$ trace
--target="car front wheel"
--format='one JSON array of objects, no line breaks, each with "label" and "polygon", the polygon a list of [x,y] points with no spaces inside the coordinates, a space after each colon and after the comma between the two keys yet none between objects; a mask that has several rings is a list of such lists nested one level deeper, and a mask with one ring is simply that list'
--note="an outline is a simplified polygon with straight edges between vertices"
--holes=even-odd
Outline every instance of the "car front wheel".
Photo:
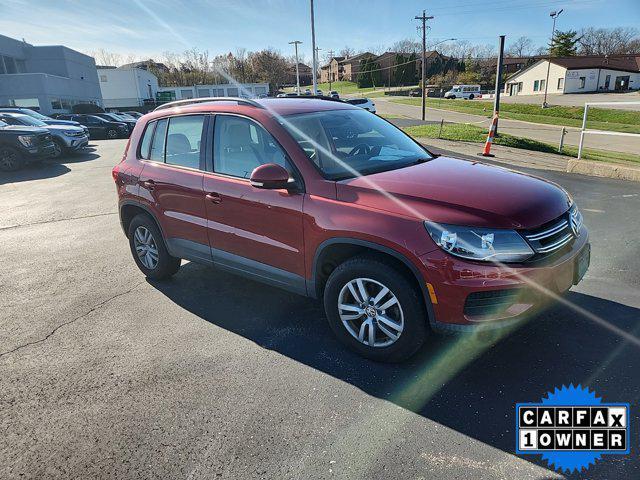
[{"label": "car front wheel", "polygon": [[11,147],[5,146],[0,146],[0,171],[15,171],[24,166],[24,162],[21,157],[20,153],[15,149]]},{"label": "car front wheel", "polygon": [[356,257],[341,264],[333,271],[326,283],[324,294],[324,307],[330,326],[340,341],[363,356],[376,361],[397,362],[405,360],[414,354],[424,343],[427,332],[427,318],[420,292],[404,275],[388,264],[375,258],[363,257]]},{"label": "car front wheel", "polygon": [[154,221],[148,215],[142,214],[138,214],[131,222],[128,230],[128,234],[131,252],[137,265],[146,277],[156,280],[167,279],[176,273],[180,267],[181,259],[171,256],[168,252],[161,234]]},{"label": "car front wheel", "polygon": [[53,143],[54,147],[53,151],[51,155],[52,158],[57,158],[61,157],[65,149],[61,142],[57,140],[54,140]]},{"label": "car front wheel", "polygon": [[109,129],[106,131],[106,135],[107,139],[114,139],[118,138],[118,134],[117,130],[113,129]]}]

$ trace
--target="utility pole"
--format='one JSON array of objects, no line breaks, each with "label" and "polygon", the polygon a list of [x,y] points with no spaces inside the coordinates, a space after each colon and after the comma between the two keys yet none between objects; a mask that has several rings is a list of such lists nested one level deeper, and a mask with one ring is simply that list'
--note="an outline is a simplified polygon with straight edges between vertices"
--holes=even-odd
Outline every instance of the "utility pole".
[{"label": "utility pole", "polygon": [[332,61],[334,53],[334,51],[333,50],[329,50],[328,55],[329,53],[329,91],[331,91],[332,81]]},{"label": "utility pole", "polygon": [[295,50],[296,72],[296,77],[297,93],[299,97],[300,95],[300,81],[299,70],[298,49],[298,45],[303,43],[300,41],[295,41],[289,42],[289,44],[293,44],[295,46]]},{"label": "utility pole", "polygon": [[550,15],[553,19],[553,23],[551,40],[549,48],[547,71],[545,83],[545,88],[544,99],[543,103],[542,108],[548,108],[547,100],[548,84],[549,80],[551,53],[555,31],[556,20],[559,15],[563,12],[563,9],[551,12]]},{"label": "utility pole", "polygon": [[317,52],[315,36],[314,8],[314,4],[313,0],[310,0],[311,22],[312,46],[312,53],[313,59],[312,63],[313,67],[313,90],[314,96],[317,92]]},{"label": "utility pole", "polygon": [[[319,64],[319,51],[323,50],[319,47],[317,47],[315,48],[314,57],[316,61],[316,64]],[[318,87],[316,81],[316,86],[313,92],[313,95],[317,95]]]},{"label": "utility pole", "polygon": [[494,107],[494,113],[495,123],[494,136],[498,131],[498,119],[500,104],[500,96],[502,87],[503,63],[505,39],[504,34],[499,37],[499,51],[497,63],[496,76],[495,90]]},{"label": "utility pole", "polygon": [[435,17],[431,16],[426,16],[426,12],[427,11],[423,10],[422,16],[416,16],[415,19],[417,20],[421,20],[422,24],[422,40],[421,73],[421,80],[422,84],[421,88],[422,100],[422,121],[425,121],[426,97],[426,21]]}]

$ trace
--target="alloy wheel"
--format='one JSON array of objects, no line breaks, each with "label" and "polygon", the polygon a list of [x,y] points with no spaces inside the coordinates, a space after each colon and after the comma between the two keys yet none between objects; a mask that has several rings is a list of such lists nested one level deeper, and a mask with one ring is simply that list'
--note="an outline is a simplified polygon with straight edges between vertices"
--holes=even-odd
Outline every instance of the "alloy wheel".
[{"label": "alloy wheel", "polygon": [[115,139],[117,136],[117,131],[112,129],[109,129],[107,132],[107,137],[110,139]]},{"label": "alloy wheel", "polygon": [[15,170],[17,168],[19,160],[18,158],[18,154],[12,150],[8,149],[0,149],[0,170],[9,171]]},{"label": "alloy wheel", "polygon": [[134,237],[134,246],[137,254],[140,261],[147,269],[152,270],[157,267],[159,258],[158,249],[152,234],[145,226],[140,226],[135,230]]},{"label": "alloy wheel", "polygon": [[338,312],[344,326],[351,335],[363,344],[372,347],[386,347],[396,342],[402,333],[404,326],[404,315],[399,300],[391,290],[381,283],[375,280],[367,278],[355,278],[343,286],[338,296]]},{"label": "alloy wheel", "polygon": [[53,142],[54,146],[52,157],[55,158],[57,158],[61,156],[62,154],[62,149],[60,145],[56,142],[55,141]]}]

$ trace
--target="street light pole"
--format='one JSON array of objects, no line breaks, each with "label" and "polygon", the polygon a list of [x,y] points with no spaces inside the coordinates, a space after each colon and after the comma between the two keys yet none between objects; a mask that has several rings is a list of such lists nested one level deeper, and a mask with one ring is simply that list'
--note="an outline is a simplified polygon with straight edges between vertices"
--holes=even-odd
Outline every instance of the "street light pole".
[{"label": "street light pole", "polygon": [[426,78],[426,20],[435,18],[432,16],[426,16],[426,12],[427,11],[423,10],[422,16],[416,16],[415,19],[417,20],[421,20],[422,24],[422,44],[421,67],[421,79],[422,113],[421,117],[423,122],[425,121],[426,99],[426,84],[425,86]]},{"label": "street light pole", "polygon": [[547,69],[545,84],[545,88],[544,99],[542,107],[547,108],[548,107],[547,100],[548,85],[549,81],[551,53],[555,31],[556,20],[559,15],[563,12],[563,9],[551,12],[550,15],[553,19],[553,23],[551,40],[549,48],[548,62]]},{"label": "street light pole", "polygon": [[314,1],[310,0],[311,22],[312,46],[312,53],[313,59],[312,63],[313,67],[313,94],[315,95],[317,92],[317,52],[315,34],[314,9]]},{"label": "street light pole", "polygon": [[300,81],[299,70],[298,49],[298,45],[302,43],[301,41],[295,41],[289,42],[289,44],[293,44],[295,46],[295,50],[296,72],[296,79],[297,91],[298,97],[300,94]]}]

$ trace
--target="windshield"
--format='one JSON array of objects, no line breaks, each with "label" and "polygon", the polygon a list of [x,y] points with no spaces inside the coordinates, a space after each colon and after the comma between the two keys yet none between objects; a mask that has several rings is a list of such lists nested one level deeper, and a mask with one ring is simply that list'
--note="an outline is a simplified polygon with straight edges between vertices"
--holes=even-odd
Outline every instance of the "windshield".
[{"label": "windshield", "polygon": [[26,115],[21,115],[18,117],[14,117],[16,118],[22,123],[26,125],[42,127],[43,126],[47,127],[47,124],[40,120],[31,116],[24,114]]},{"label": "windshield", "polygon": [[432,158],[428,152],[404,133],[386,121],[364,110],[333,110],[286,116],[283,123],[308,156],[327,178],[339,179],[376,173],[383,171],[401,168]]},{"label": "windshield", "polygon": [[0,121],[0,127],[4,127],[8,126],[8,124],[1,120]]},{"label": "windshield", "polygon": [[30,117],[40,120],[47,121],[45,120],[50,120],[50,118],[37,112],[33,110],[28,109],[24,109],[20,112]]}]

